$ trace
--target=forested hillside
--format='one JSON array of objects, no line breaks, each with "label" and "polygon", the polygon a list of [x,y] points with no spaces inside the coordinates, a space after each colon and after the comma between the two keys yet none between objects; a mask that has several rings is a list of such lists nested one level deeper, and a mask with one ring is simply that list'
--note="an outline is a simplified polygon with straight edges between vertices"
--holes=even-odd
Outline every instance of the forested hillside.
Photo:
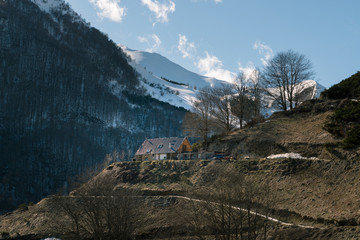
[{"label": "forested hillside", "polygon": [[327,121],[324,128],[334,136],[342,140],[341,144],[343,148],[349,149],[360,145],[360,104],[359,100],[360,96],[360,72],[357,73],[335,85],[325,91],[321,94],[322,98],[327,99],[339,100],[343,99],[342,103],[340,108],[335,110],[335,112]]},{"label": "forested hillside", "polygon": [[360,72],[357,72],[357,73],[344,80],[328,89],[321,94],[322,97],[325,98],[333,99],[358,98],[360,97]]},{"label": "forested hillside", "polygon": [[145,137],[174,136],[181,134],[179,126],[185,110],[174,107],[146,96],[145,90],[140,87],[137,74],[128,64],[125,54],[105,35],[85,22],[64,3],[60,0],[58,6],[46,13],[30,0],[0,0],[0,185],[0,210],[11,209],[23,202],[35,201],[67,185],[67,181],[84,170],[104,160],[105,155],[115,150],[125,156],[130,157]]}]

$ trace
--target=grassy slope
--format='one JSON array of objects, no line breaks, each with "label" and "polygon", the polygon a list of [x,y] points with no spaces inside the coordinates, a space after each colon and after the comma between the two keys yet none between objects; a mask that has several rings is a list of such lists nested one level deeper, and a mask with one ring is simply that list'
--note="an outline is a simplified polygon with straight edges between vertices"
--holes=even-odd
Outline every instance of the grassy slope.
[{"label": "grassy slope", "polygon": [[324,102],[320,100],[314,104],[310,102],[306,103],[302,107],[291,113],[278,113],[268,120],[253,127],[240,130],[231,133],[223,137],[217,138],[210,146],[210,150],[220,151],[224,151],[228,154],[238,159],[245,156],[266,157],[272,154],[291,152],[296,152],[309,157],[311,156],[328,159],[332,159],[337,157],[326,153],[324,146],[330,144],[335,143],[337,140],[332,137],[330,133],[323,129],[324,122],[333,112],[326,110],[338,105],[340,102]]}]

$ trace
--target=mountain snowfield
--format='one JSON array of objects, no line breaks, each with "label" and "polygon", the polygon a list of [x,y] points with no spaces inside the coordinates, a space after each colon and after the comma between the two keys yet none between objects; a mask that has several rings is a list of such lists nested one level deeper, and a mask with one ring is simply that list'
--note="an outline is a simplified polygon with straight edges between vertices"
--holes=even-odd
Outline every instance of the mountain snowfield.
[{"label": "mountain snowfield", "polygon": [[[189,71],[159,54],[140,51],[130,49],[125,46],[119,45],[123,50],[131,59],[129,63],[132,66],[140,73],[143,78],[141,82],[151,96],[162,101],[167,102],[173,105],[187,109],[191,109],[192,104],[196,99],[196,95],[199,90],[204,87],[213,87],[222,84],[229,84],[228,82],[214,78],[205,77]],[[296,87],[301,93],[303,95],[302,100],[312,99],[319,97],[321,92],[326,88],[313,80],[304,81]],[[270,114],[277,110],[274,99],[265,96],[265,105],[269,108],[263,113]],[[277,88],[269,90],[274,93],[278,92]],[[173,82],[176,82],[177,84],[164,80],[164,78]]]},{"label": "mountain snowfield", "polygon": [[173,62],[159,54],[141,51],[133,50],[130,49],[125,46],[119,45],[122,49],[131,59],[128,63],[142,75],[141,82],[151,96],[161,101],[168,102],[169,104],[187,109],[191,109],[192,103],[196,100],[195,95],[201,88],[217,86],[221,84],[229,84],[225,81],[199,75],[188,70]]}]

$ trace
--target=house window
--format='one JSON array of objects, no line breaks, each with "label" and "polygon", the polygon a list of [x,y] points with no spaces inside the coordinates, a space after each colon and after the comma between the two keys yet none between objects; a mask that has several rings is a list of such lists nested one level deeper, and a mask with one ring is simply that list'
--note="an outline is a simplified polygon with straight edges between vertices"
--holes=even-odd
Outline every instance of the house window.
[{"label": "house window", "polygon": [[158,147],[158,149],[162,149],[163,148],[163,144],[160,144]]}]

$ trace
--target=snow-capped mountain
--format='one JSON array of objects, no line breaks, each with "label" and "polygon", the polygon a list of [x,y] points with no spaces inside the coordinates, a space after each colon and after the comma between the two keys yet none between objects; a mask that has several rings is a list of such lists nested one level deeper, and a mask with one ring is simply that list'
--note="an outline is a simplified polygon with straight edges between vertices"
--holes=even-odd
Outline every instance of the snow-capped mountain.
[{"label": "snow-capped mountain", "polygon": [[[120,46],[127,55],[131,58],[130,65],[134,67],[142,76],[142,83],[152,97],[179,107],[183,107],[186,109],[191,109],[192,102],[196,100],[195,95],[202,87],[212,87],[221,84],[230,84],[224,81],[213,78],[205,77],[187,70],[179,65],[160,55],[161,54],[132,50],[124,46]],[[324,87],[313,80],[305,80],[295,88],[300,92],[301,100],[302,101],[319,97],[321,92],[326,89]],[[266,111],[267,115],[278,110],[273,99],[269,97],[264,97],[265,101],[265,105],[269,108]],[[270,89],[271,92],[276,95],[277,89]]]},{"label": "snow-capped mountain", "polygon": [[140,51],[132,50],[124,46],[121,46],[124,52],[131,57],[130,65],[136,69],[141,74],[142,78],[141,80],[143,85],[151,96],[162,101],[167,102],[175,106],[190,109],[193,101],[195,100],[196,93],[202,88],[216,86],[220,84],[228,84],[227,82],[213,78],[206,77],[192,72],[171,61],[159,54]]},{"label": "snow-capped mountain", "polygon": [[[295,86],[294,91],[299,93],[298,94],[298,99],[299,103],[303,102],[307,100],[314,99],[320,97],[320,93],[326,89],[326,88],[314,80],[305,80]],[[277,104],[276,100],[268,95],[264,95],[264,103],[265,109],[263,110],[263,114],[267,116],[269,116],[273,113],[282,110]],[[273,96],[281,97],[278,89],[276,88],[269,88],[265,90],[270,93]]]},{"label": "snow-capped mountain", "polygon": [[[294,92],[297,92],[299,97],[299,102],[302,102],[310,99],[314,99],[319,97],[321,92],[325,90],[326,88],[320,84],[313,80],[306,80],[294,86]],[[270,95],[276,96],[280,96],[279,90],[276,88],[269,88],[266,90],[272,94]],[[275,101],[276,100],[272,98],[268,98],[267,102],[267,106],[272,107],[273,107]]]}]

